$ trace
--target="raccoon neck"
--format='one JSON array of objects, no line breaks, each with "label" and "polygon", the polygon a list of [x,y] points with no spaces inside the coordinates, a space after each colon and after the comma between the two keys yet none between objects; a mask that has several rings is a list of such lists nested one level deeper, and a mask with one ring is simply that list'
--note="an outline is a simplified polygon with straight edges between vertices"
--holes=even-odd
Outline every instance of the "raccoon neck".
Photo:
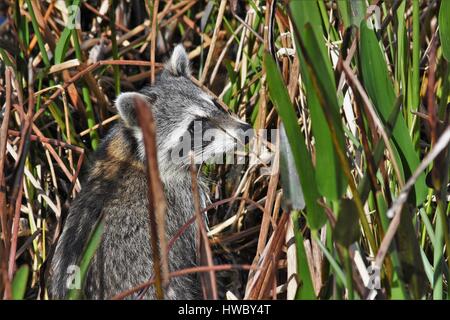
[{"label": "raccoon neck", "polygon": [[[190,211],[194,214],[194,198],[192,184],[192,180],[190,172],[184,171],[180,171],[175,174],[171,174],[165,175],[164,172],[161,172],[161,177],[164,188],[168,199],[172,194],[174,199],[180,199],[180,201],[185,203],[180,203],[180,205],[189,206]],[[198,187],[198,194],[200,202],[200,207],[204,209],[209,202],[207,194],[207,189],[206,184],[202,175],[198,175],[195,182]]]}]

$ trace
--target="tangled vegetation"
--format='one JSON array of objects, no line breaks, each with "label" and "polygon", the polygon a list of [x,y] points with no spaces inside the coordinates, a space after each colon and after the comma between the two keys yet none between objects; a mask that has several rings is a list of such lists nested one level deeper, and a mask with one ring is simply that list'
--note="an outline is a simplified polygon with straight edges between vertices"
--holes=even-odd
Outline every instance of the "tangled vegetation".
[{"label": "tangled vegetation", "polygon": [[[220,285],[220,298],[233,299],[447,299],[450,261],[449,213],[449,169],[450,1],[444,0],[246,0],[160,0],[3,0],[0,6],[0,104],[1,108],[0,165],[0,293],[4,299],[47,299],[45,267],[70,204],[83,185],[82,176],[101,140],[118,118],[113,101],[120,92],[137,90],[151,83],[176,44],[182,43],[190,56],[195,81],[256,129],[277,129],[269,143],[257,134],[247,150],[250,160],[244,165],[211,165],[203,168],[209,180],[210,196],[208,237],[216,266],[207,266],[191,272],[215,271]],[[172,270],[171,276],[183,276],[182,270]]]}]

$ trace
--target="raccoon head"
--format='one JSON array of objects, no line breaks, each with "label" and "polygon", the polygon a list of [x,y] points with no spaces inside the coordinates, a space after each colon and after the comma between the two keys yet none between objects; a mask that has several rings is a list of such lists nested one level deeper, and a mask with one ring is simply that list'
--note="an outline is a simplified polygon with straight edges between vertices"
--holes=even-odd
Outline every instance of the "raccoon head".
[{"label": "raccoon head", "polygon": [[237,116],[220,106],[214,98],[201,89],[191,81],[189,60],[185,50],[182,45],[178,45],[165,65],[164,69],[157,77],[153,86],[146,87],[139,92],[123,93],[117,98],[116,106],[126,127],[132,130],[138,150],[137,154],[140,159],[144,161],[145,155],[142,133],[137,120],[135,110],[135,98],[137,97],[146,102],[153,113],[156,123],[157,149],[159,166],[161,171],[170,171],[187,169],[191,162],[191,151],[197,164],[208,161],[213,158],[219,158],[238,147],[242,147],[244,141],[252,135],[252,130],[251,126],[240,120]]}]

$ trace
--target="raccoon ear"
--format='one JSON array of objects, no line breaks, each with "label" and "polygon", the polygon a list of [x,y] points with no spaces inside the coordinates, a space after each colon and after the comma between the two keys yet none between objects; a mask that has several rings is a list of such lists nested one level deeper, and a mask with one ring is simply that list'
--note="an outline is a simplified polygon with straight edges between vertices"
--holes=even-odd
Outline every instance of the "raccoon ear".
[{"label": "raccoon ear", "polygon": [[191,74],[189,63],[189,59],[187,54],[182,44],[178,44],[175,48],[169,60],[166,64],[165,67],[172,75],[176,76],[180,76],[189,77]]},{"label": "raccoon ear", "polygon": [[146,96],[142,94],[135,92],[128,92],[122,93],[117,97],[115,104],[120,116],[126,124],[126,125],[130,127],[134,127],[138,126],[138,122],[136,114],[135,105],[135,100],[136,98],[140,99],[146,102],[150,107],[150,99]]}]

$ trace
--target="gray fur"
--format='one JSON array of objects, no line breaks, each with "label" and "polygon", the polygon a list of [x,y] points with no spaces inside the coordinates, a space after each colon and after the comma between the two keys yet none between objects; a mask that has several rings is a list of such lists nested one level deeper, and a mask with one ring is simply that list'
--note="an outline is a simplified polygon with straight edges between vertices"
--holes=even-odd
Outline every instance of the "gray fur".
[{"label": "gray fur", "polygon": [[[50,268],[50,295],[57,300],[67,298],[67,270],[70,265],[78,265],[86,243],[100,218],[104,219],[105,227],[101,243],[89,268],[83,292],[87,299],[108,299],[121,292],[149,280],[152,276],[152,257],[150,248],[147,191],[147,181],[144,168],[144,152],[141,132],[137,125],[133,99],[137,95],[145,98],[155,117],[157,132],[158,163],[168,206],[166,225],[166,237],[170,240],[185,222],[193,216],[194,210],[189,163],[187,154],[183,162],[174,164],[170,156],[173,147],[195,119],[202,118],[206,125],[228,132],[233,132],[238,129],[247,129],[247,125],[230,114],[218,108],[210,97],[190,81],[189,61],[183,47],[178,46],[162,72],[158,76],[155,85],[144,89],[139,93],[124,93],[117,98],[116,106],[123,121],[116,125],[105,138],[97,154],[97,158],[80,193],[72,204],[60,238],[57,244]],[[173,271],[194,266],[196,262],[196,230],[193,224],[174,244],[169,255],[169,269]],[[201,299],[199,282],[196,275],[173,278],[165,295],[169,299]],[[226,152],[236,143],[228,140],[226,144],[219,145],[215,140],[200,150],[195,150],[196,156],[217,152]],[[205,206],[207,194],[203,179],[198,177],[202,201]],[[152,288],[146,293],[145,298],[156,298]],[[230,138],[224,132],[220,139]]]},{"label": "gray fur", "polygon": [[183,46],[178,44],[175,48],[169,61],[166,63],[165,68],[168,71],[174,76],[182,76],[188,78],[191,74],[188,57]]}]

